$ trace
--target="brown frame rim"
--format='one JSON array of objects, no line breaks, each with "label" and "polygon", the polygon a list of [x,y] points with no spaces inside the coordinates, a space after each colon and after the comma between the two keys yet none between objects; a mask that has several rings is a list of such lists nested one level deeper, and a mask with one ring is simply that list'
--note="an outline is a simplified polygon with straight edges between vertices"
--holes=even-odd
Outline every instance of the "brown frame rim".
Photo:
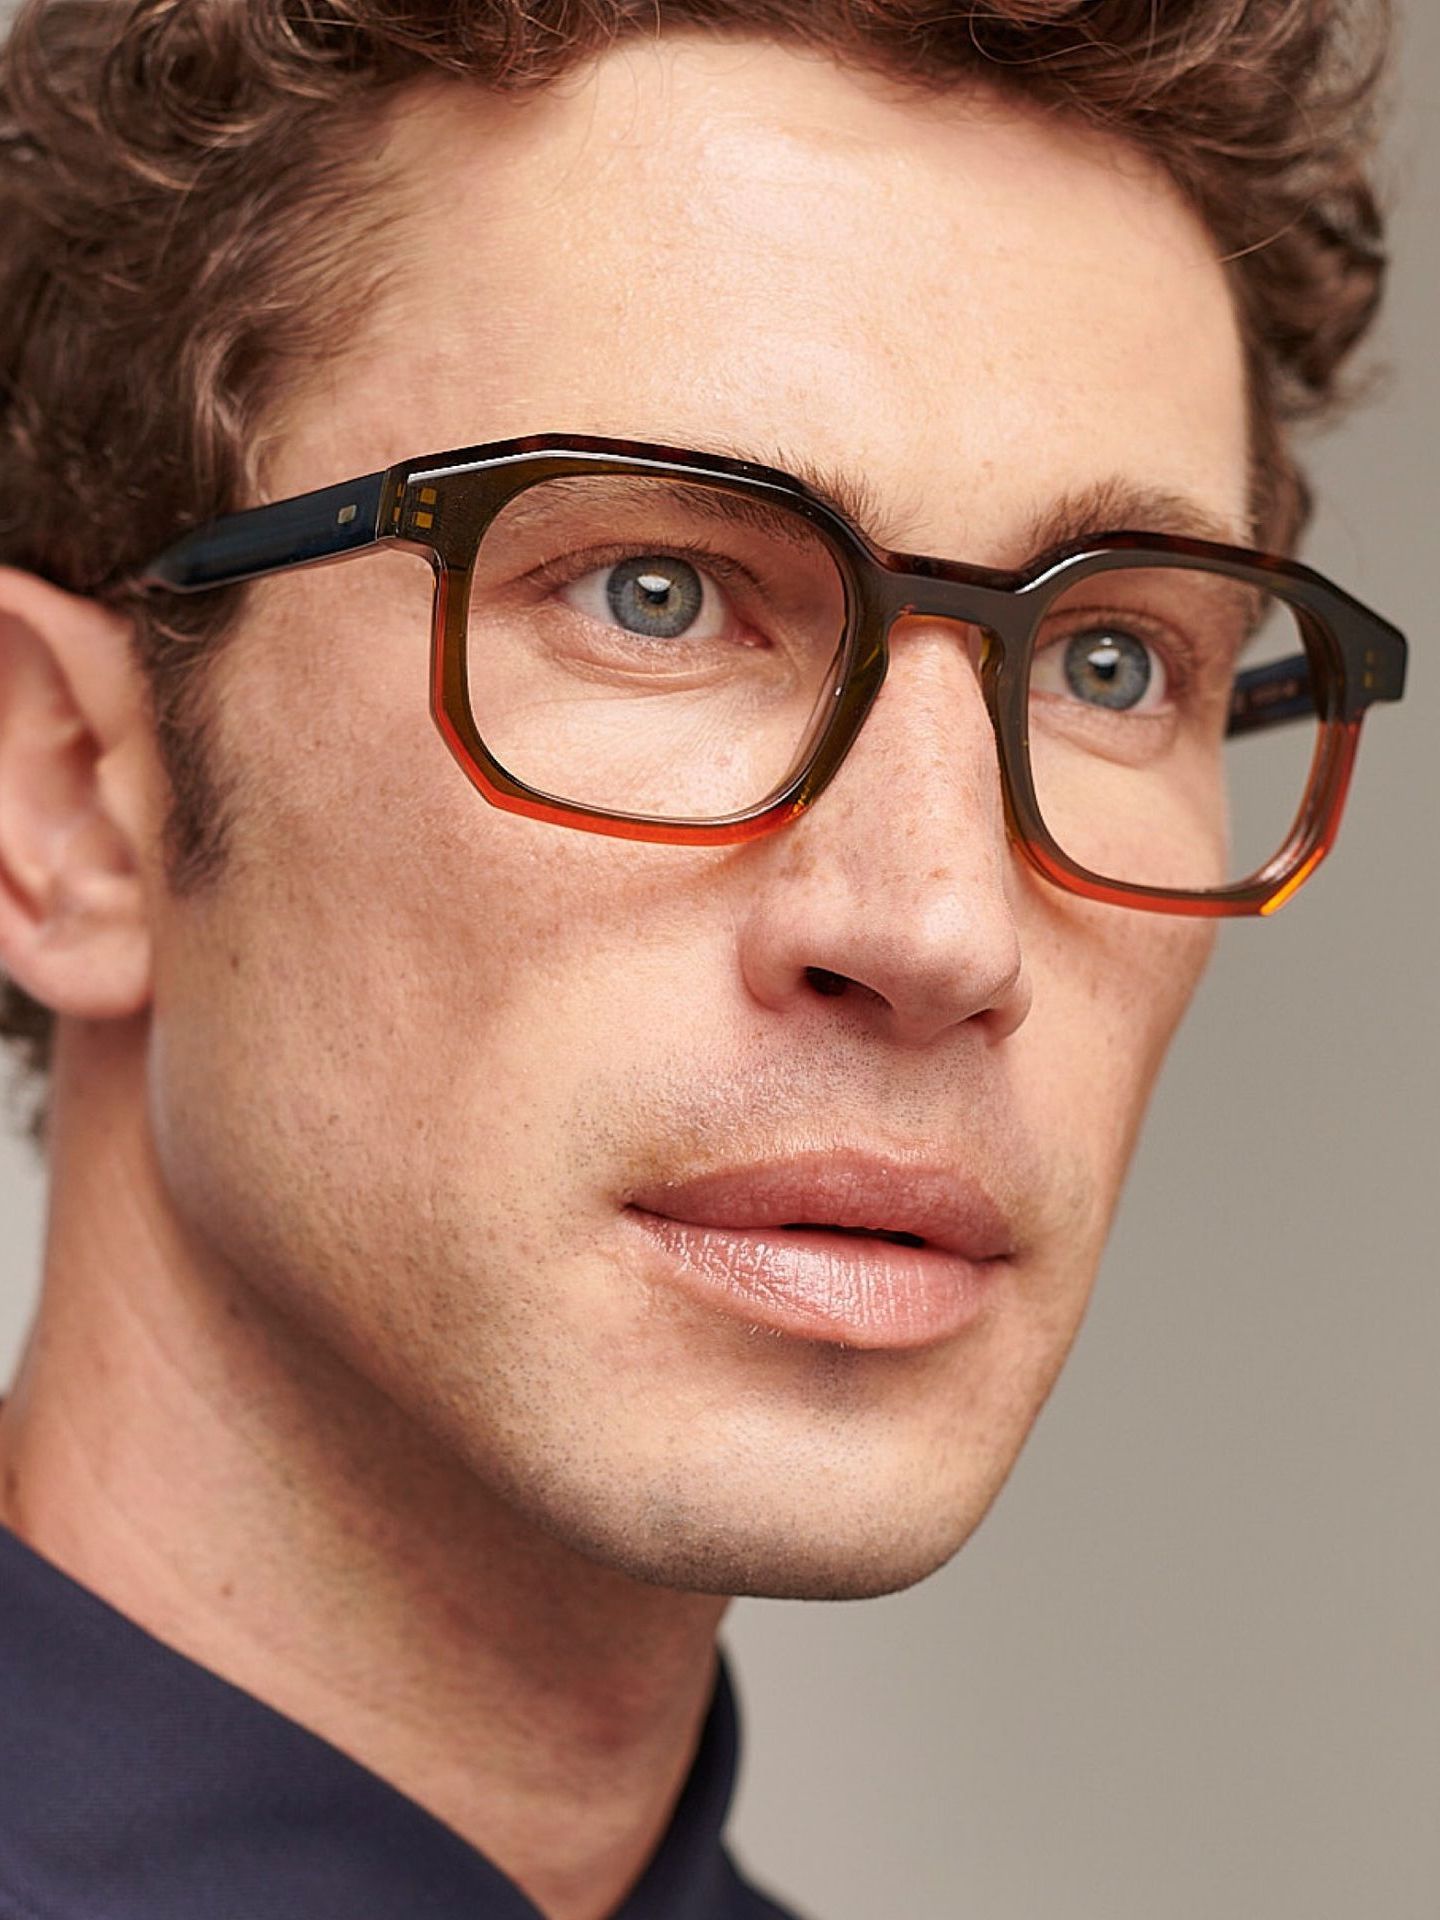
[{"label": "brown frame rim", "polygon": [[[355,480],[229,516],[184,536],[127,583],[150,594],[212,590],[292,567],[341,559],[374,544],[397,544],[427,555],[434,571],[431,683],[432,715],[454,758],[490,805],[554,824],[650,843],[726,845],[760,838],[798,818],[826,788],[849,751],[889,669],[889,628],[903,614],[923,611],[978,627],[989,637],[981,683],[992,722],[1009,835],[1032,869],[1063,891],[1110,904],[1206,918],[1272,913],[1298,890],[1334,844],[1354,763],[1361,720],[1369,705],[1402,697],[1408,647],[1398,630],[1326,578],[1300,563],[1256,550],[1145,532],[1103,532],[1038,555],[1022,569],[1003,571],[882,549],[804,483],[776,468],[693,449],[593,435],[542,434],[418,457]],[[466,659],[468,579],[486,526],[507,500],[548,477],[589,472],[652,474],[764,495],[816,525],[839,563],[846,590],[844,664],[834,710],[781,786],[752,808],[708,822],[642,817],[569,803],[521,782],[490,754],[455,672]],[[1159,889],[1108,879],[1072,861],[1051,837],[1036,802],[1016,687],[1045,606],[1078,577],[1135,562],[1211,568],[1248,581],[1296,608],[1314,682],[1319,733],[1310,781],[1289,836],[1269,862],[1245,879],[1211,890]]]}]

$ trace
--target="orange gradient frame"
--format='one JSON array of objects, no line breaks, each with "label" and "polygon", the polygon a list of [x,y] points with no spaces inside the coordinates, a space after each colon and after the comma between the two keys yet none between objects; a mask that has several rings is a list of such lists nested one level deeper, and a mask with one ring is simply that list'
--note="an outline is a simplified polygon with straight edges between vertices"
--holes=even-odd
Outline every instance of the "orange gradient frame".
[{"label": "orange gradient frame", "polygon": [[[335,486],[219,519],[182,537],[141,571],[134,582],[150,595],[212,591],[285,569],[339,560],[374,546],[395,545],[425,554],[434,572],[430,705],[439,731],[474,787],[492,806],[553,824],[647,842],[715,846],[749,841],[784,828],[812,806],[842,765],[885,680],[893,622],[914,614],[959,621],[985,634],[980,683],[995,733],[1007,829],[1033,870],[1064,891],[1111,904],[1174,914],[1215,917],[1274,913],[1308,879],[1335,841],[1366,709],[1403,693],[1408,645],[1398,630],[1318,573],[1295,562],[1240,547],[1144,532],[1102,532],[1041,555],[1021,570],[1003,571],[881,549],[815,491],[778,469],[714,454],[595,436],[546,434],[429,455]],[[651,475],[757,496],[804,519],[828,545],[846,589],[846,627],[832,709],[783,783],[755,806],[708,822],[655,818],[579,806],[520,783],[488,750],[467,693],[471,575],[485,530],[506,503],[540,481],[581,474]],[[1080,578],[1117,568],[1160,565],[1222,573],[1286,603],[1295,614],[1305,653],[1237,677],[1228,730],[1247,733],[1303,716],[1319,722],[1307,791],[1288,837],[1275,855],[1245,880],[1203,892],[1144,887],[1101,876],[1073,862],[1051,838],[1036,802],[1028,754],[1028,682],[1033,644],[1046,610]]]}]

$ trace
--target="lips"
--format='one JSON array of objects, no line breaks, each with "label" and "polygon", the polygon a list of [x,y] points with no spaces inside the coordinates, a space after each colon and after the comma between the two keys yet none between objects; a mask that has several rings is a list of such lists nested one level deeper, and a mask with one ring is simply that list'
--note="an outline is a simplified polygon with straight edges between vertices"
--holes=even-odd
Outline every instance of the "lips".
[{"label": "lips", "polygon": [[629,1203],[648,1212],[694,1225],[736,1229],[826,1230],[928,1245],[976,1262],[1014,1255],[1016,1248],[1014,1231],[1005,1213],[977,1181],[955,1170],[848,1151],[822,1151],[660,1183],[633,1192]]},{"label": "lips", "polygon": [[806,1154],[654,1184],[631,1194],[624,1217],[648,1242],[652,1274],[692,1297],[741,1317],[746,1323],[804,1339],[864,1349],[902,1349],[928,1346],[956,1335],[981,1317],[996,1282],[1017,1250],[1015,1232],[1003,1211],[975,1180],[951,1170],[847,1151]]}]

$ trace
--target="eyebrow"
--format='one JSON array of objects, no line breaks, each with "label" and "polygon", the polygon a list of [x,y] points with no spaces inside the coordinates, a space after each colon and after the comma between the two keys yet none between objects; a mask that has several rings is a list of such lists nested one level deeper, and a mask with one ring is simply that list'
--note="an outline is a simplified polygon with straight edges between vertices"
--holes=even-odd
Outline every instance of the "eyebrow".
[{"label": "eyebrow", "polygon": [[896,551],[905,549],[905,528],[919,517],[918,498],[899,512],[887,508],[876,485],[865,475],[836,465],[817,462],[801,452],[781,446],[763,458],[763,464],[777,467],[801,482],[815,496],[881,548]]},{"label": "eyebrow", "polygon": [[[817,544],[806,522],[789,509],[757,496],[698,486],[692,481],[671,476],[613,475],[606,478],[606,503],[652,510],[657,500],[682,507],[695,518],[743,526],[809,551]],[[595,486],[591,475],[561,475],[512,499],[502,511],[507,530],[522,533],[543,528],[557,498],[583,498]]]},{"label": "eyebrow", "polygon": [[1025,529],[1027,558],[1050,549],[1104,533],[1143,532],[1209,541],[1234,546],[1252,545],[1254,526],[1236,520],[1179,491],[1113,477],[1067,493],[1033,513]]},{"label": "eyebrow", "polygon": [[[1033,511],[1021,527],[1012,561],[1018,566],[1051,549],[1105,533],[1145,532],[1244,547],[1253,546],[1256,530],[1250,522],[1233,518],[1178,490],[1114,475],[1070,490]],[[719,443],[710,449],[725,456],[781,468],[880,547],[897,552],[915,552],[912,529],[922,516],[918,489],[898,512],[886,507],[876,486],[865,475],[815,461],[795,450],[780,448],[765,453]],[[936,557],[965,560],[974,556],[959,552]]]}]

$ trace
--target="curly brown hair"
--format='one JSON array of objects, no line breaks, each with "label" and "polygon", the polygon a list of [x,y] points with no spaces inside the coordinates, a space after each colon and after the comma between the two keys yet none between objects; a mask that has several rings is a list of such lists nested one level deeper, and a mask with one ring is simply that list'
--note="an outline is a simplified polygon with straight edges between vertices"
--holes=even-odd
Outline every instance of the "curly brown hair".
[{"label": "curly brown hair", "polygon": [[[237,592],[159,606],[133,601],[118,580],[184,529],[256,498],[262,426],[283,382],[302,373],[373,287],[382,262],[375,223],[357,273],[356,207],[378,204],[354,128],[402,87],[442,74],[514,96],[544,88],[617,40],[680,28],[782,39],[936,93],[979,78],[1122,138],[1161,162],[1201,214],[1228,264],[1248,351],[1259,506],[1271,546],[1289,544],[1306,516],[1305,488],[1288,450],[1288,427],[1337,399],[1339,370],[1373,318],[1382,279],[1381,223],[1368,174],[1378,75],[1388,36],[1388,0],[591,0],[26,0],[0,61],[0,559],[131,613],[171,792],[166,854],[176,889],[203,884],[223,861],[226,803],[206,749],[205,668],[235,621]],[[0,980],[0,1032],[42,1078],[50,1058],[53,1017],[14,985]]]}]

